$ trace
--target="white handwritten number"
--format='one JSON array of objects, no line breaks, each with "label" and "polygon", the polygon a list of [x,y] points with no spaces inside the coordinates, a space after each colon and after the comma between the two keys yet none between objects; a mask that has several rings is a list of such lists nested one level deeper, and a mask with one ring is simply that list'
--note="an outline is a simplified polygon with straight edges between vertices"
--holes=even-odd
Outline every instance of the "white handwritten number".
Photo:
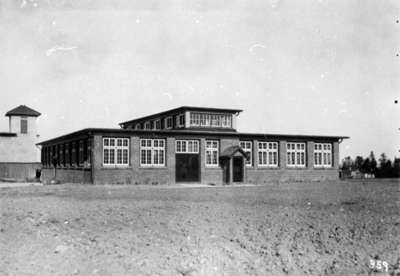
[{"label": "white handwritten number", "polygon": [[388,263],[386,261],[376,260],[370,259],[369,267],[372,269],[382,270],[384,267],[385,272],[388,272],[388,267],[389,269]]}]

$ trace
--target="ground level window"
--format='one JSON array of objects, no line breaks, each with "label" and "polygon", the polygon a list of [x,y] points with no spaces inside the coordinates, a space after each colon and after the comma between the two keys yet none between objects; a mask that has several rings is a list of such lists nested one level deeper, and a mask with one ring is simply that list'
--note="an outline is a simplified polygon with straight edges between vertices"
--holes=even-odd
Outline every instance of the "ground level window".
[{"label": "ground level window", "polygon": [[292,167],[305,167],[305,143],[287,143],[287,166]]},{"label": "ground level window", "polygon": [[206,140],[205,154],[206,156],[206,166],[213,167],[214,167],[218,166],[219,162],[218,163],[219,153],[219,142],[214,140]]},{"label": "ground level window", "polygon": [[197,140],[177,140],[176,143],[176,153],[199,153],[199,141]]},{"label": "ground level window", "polygon": [[314,167],[332,167],[332,145],[328,143],[315,143],[314,146]]},{"label": "ground level window", "polygon": [[258,145],[258,166],[263,167],[277,167],[278,165],[278,143],[276,142],[259,142]]},{"label": "ground level window", "polygon": [[252,142],[250,141],[241,141],[240,143],[240,147],[245,151],[249,158],[250,159],[246,160],[246,166],[251,167],[252,165]]},{"label": "ground level window", "polygon": [[140,165],[144,167],[161,167],[165,166],[165,140],[163,139],[141,139],[140,142]]},{"label": "ground level window", "polygon": [[103,165],[108,166],[125,166],[129,165],[129,138],[103,138]]}]

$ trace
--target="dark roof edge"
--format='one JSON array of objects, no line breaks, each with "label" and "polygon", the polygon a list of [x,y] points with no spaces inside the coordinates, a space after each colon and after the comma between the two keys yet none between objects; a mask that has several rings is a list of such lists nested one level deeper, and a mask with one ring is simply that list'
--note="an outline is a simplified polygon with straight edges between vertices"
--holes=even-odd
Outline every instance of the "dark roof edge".
[{"label": "dark roof edge", "polygon": [[183,106],[176,108],[145,116],[126,121],[119,123],[119,125],[123,125],[125,124],[148,119],[161,116],[170,113],[189,110],[188,111],[192,110],[207,111],[221,112],[238,113],[242,112],[244,110],[238,109],[217,108],[205,107],[184,106]]},{"label": "dark roof edge", "polygon": [[16,137],[17,135],[16,133],[6,132],[0,132],[0,137]]},{"label": "dark roof edge", "polygon": [[334,136],[312,135],[285,134],[278,134],[256,133],[227,132],[209,131],[178,130],[139,130],[131,129],[109,128],[86,128],[80,130],[51,139],[43,141],[36,145],[40,145],[48,143],[55,142],[61,139],[66,139],[78,135],[85,134],[89,135],[101,133],[112,133],[135,134],[166,134],[189,135],[207,135],[239,137],[252,137],[265,139],[268,138],[289,138],[312,139],[324,139],[335,140],[348,139],[351,137],[345,136]]}]

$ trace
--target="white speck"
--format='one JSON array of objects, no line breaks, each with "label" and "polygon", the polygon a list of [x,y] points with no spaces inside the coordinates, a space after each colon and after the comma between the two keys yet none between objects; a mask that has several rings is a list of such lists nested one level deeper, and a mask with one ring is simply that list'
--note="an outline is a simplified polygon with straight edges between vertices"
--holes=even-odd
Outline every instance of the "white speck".
[{"label": "white speck", "polygon": [[171,94],[167,92],[164,92],[163,95],[166,95],[171,101],[172,99],[173,98]]},{"label": "white speck", "polygon": [[54,26],[56,25],[56,21],[54,19],[52,22],[53,27]]},{"label": "white speck", "polygon": [[253,52],[254,48],[258,48],[256,47],[262,48],[266,48],[266,46],[262,44],[254,44],[249,48],[249,52]]},{"label": "white speck", "polygon": [[54,52],[59,51],[66,51],[73,50],[77,48],[77,46],[70,46],[72,47],[59,46],[57,45],[52,48],[48,49],[46,52],[46,56],[49,56],[53,54]]},{"label": "white speck", "polygon": [[140,20],[140,19],[137,18],[135,21],[138,25],[141,21]]},{"label": "white speck", "polygon": [[323,74],[321,74],[321,79],[324,79],[325,77],[325,75]]},{"label": "white speck", "polygon": [[24,8],[25,8],[27,4],[27,1],[26,0],[22,0],[21,6],[19,7]]}]

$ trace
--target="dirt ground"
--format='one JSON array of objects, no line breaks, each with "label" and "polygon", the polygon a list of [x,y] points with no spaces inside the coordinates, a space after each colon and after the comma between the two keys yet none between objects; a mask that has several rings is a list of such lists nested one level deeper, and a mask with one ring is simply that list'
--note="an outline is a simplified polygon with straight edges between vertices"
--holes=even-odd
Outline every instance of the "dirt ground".
[{"label": "dirt ground", "polygon": [[386,261],[389,266],[388,275],[398,275],[400,260],[400,184],[399,180],[385,181],[365,181],[273,184],[254,187],[207,187],[185,188],[154,186],[123,186],[61,185],[34,187],[0,188],[0,275],[333,275],[371,275],[379,271],[370,268],[370,259]]}]

